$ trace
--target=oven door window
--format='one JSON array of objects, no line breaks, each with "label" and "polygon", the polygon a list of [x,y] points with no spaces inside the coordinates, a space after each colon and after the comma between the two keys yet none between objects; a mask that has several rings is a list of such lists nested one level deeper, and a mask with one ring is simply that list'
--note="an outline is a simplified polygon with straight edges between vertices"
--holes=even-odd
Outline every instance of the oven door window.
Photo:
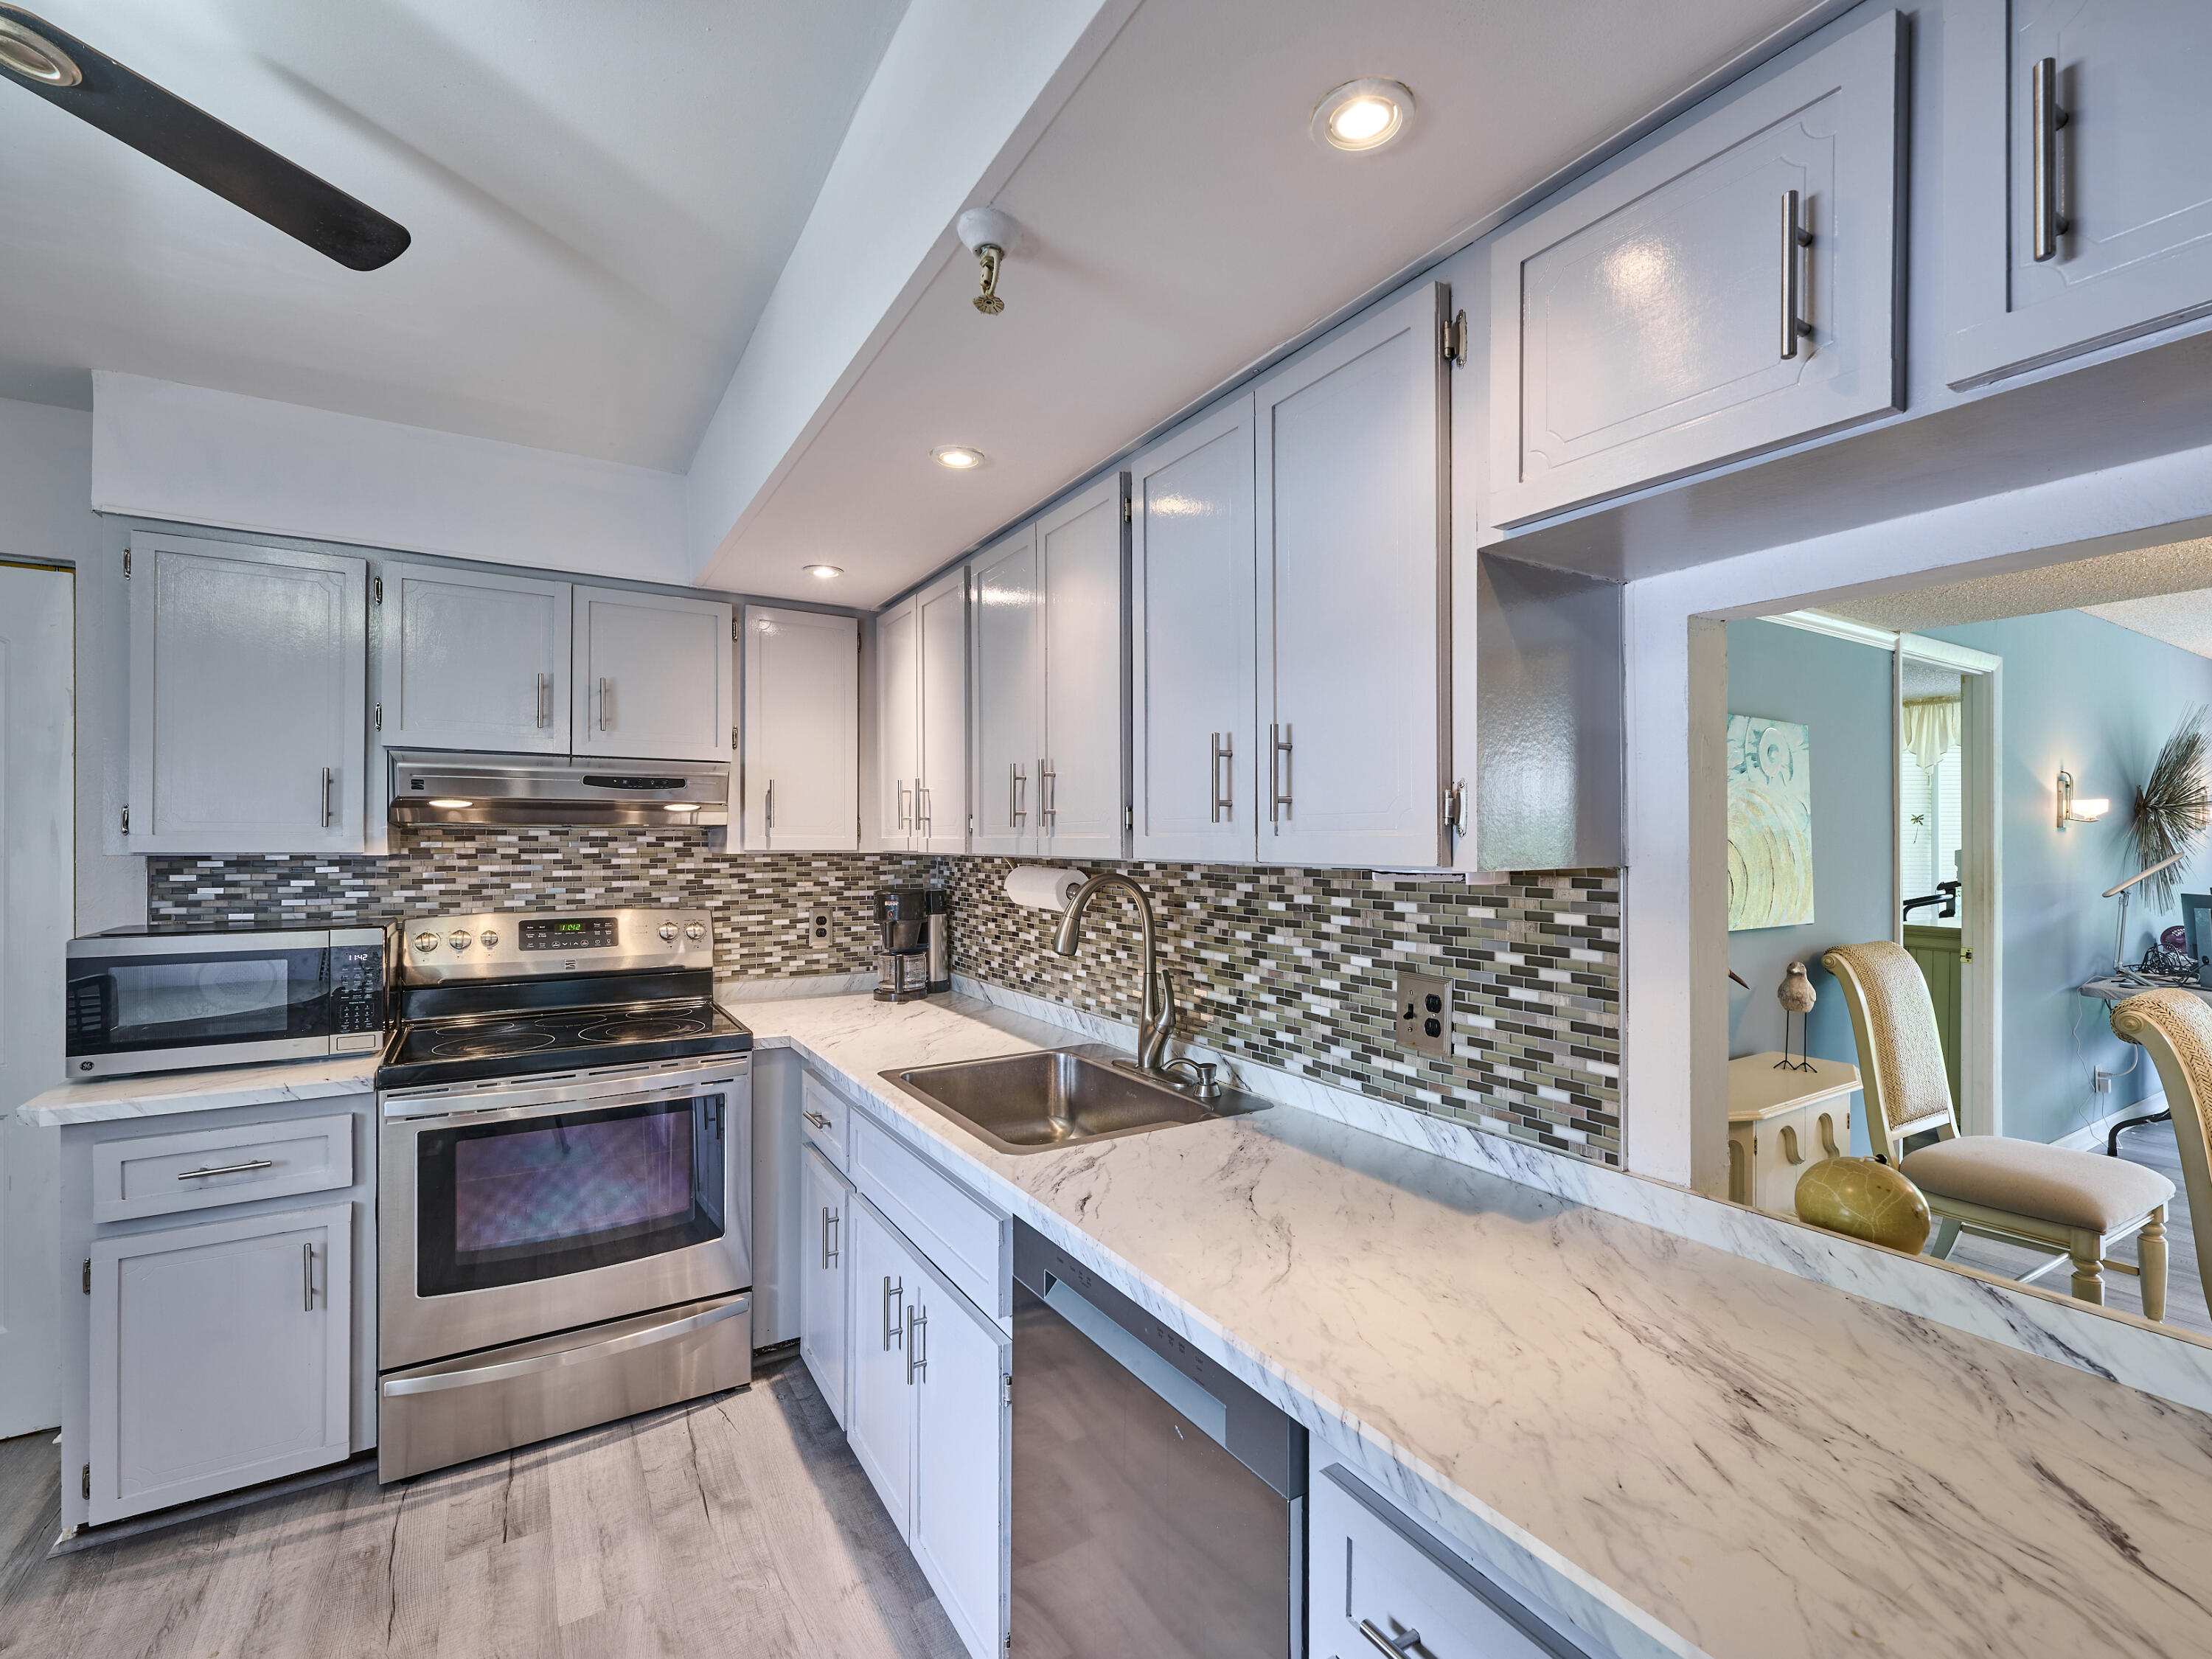
[{"label": "oven door window", "polygon": [[131,1052],[325,1035],[331,1029],[328,951],[313,950],[158,955],[120,958],[80,965],[69,982],[68,1052],[72,1054]]},{"label": "oven door window", "polygon": [[719,1239],[724,1236],[725,1096],[718,1093],[426,1131],[416,1136],[417,1295],[428,1297],[526,1283],[623,1263]]}]

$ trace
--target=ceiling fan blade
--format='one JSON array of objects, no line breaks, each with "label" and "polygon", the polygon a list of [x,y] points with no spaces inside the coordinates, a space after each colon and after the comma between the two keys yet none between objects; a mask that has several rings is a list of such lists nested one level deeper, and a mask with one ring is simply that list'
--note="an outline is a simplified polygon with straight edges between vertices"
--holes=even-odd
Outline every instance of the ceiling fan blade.
[{"label": "ceiling fan blade", "polygon": [[405,228],[122,64],[19,7],[0,3],[0,76],[14,82],[352,270],[374,270],[398,258],[410,244]]}]

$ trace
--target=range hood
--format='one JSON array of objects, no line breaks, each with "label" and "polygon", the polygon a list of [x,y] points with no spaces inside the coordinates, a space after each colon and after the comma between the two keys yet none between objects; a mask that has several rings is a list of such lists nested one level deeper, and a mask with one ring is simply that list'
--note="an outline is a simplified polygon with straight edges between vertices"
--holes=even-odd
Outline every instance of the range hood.
[{"label": "range hood", "polygon": [[456,823],[524,825],[727,825],[730,765],[720,762],[674,763],[394,750],[386,751],[388,819],[393,824]]}]

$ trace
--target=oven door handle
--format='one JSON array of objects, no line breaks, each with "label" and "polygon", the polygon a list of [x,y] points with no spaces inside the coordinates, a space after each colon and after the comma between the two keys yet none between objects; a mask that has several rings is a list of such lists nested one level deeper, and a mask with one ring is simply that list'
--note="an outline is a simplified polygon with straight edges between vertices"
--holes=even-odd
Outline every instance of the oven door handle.
[{"label": "oven door handle", "polygon": [[723,1306],[617,1338],[494,1365],[390,1380],[382,1384],[380,1391],[386,1397],[425,1394],[498,1382],[578,1364],[595,1363],[607,1357],[648,1346],[750,1312],[750,1295],[743,1295]]}]

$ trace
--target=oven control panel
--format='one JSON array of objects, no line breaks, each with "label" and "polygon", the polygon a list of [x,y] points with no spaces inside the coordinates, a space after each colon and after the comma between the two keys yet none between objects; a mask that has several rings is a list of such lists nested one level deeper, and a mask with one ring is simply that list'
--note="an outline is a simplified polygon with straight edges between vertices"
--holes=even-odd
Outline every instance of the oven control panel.
[{"label": "oven control panel", "polygon": [[417,916],[404,922],[401,982],[418,985],[475,980],[672,968],[711,968],[714,957],[711,914],[704,909],[617,909],[561,913],[500,912]]}]

